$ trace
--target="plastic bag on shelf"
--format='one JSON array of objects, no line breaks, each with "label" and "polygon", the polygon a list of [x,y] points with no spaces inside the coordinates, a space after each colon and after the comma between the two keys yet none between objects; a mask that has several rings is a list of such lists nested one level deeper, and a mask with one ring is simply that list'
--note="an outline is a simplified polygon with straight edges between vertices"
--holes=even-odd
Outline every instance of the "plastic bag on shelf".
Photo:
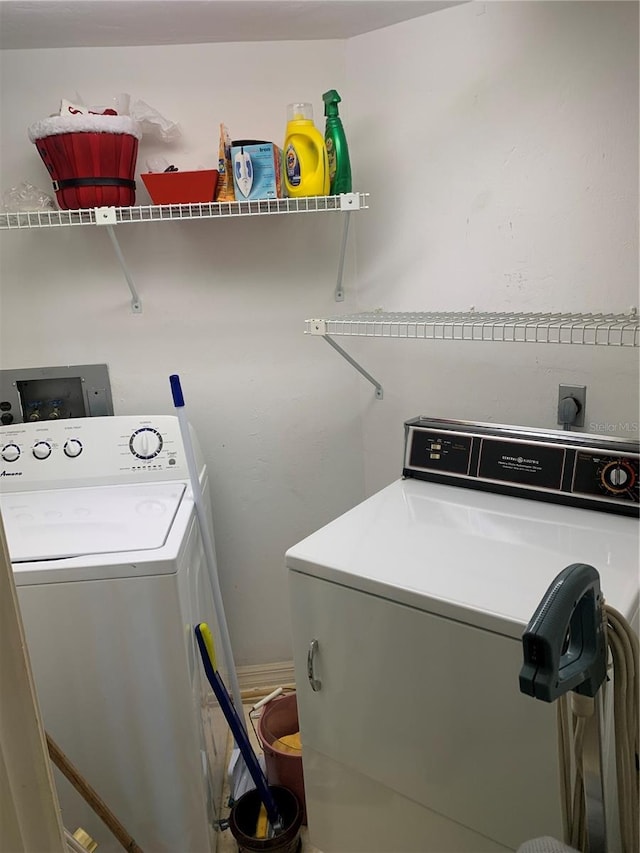
[{"label": "plastic bag on shelf", "polygon": [[2,197],[2,210],[6,213],[58,210],[52,197],[39,188],[26,182],[23,182],[3,192]]},{"label": "plastic bag on shelf", "polygon": [[163,142],[173,142],[183,134],[179,124],[170,120],[163,116],[154,108],[150,106],[141,100],[137,100],[130,106],[130,115],[133,120],[137,122],[143,135],[149,135],[154,137]]},{"label": "plastic bag on shelf", "polygon": [[167,158],[160,156],[146,158],[147,173],[162,173],[170,170],[173,171],[172,166]]}]

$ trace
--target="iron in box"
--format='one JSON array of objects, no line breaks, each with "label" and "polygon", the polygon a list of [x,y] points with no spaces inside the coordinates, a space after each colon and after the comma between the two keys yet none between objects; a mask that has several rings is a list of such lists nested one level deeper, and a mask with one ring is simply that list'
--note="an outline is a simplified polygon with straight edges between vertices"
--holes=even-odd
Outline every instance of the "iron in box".
[{"label": "iron in box", "polygon": [[280,148],[275,143],[252,140],[237,140],[232,142],[231,155],[233,167],[235,196],[237,201],[256,199],[282,198],[281,162],[282,156]]}]

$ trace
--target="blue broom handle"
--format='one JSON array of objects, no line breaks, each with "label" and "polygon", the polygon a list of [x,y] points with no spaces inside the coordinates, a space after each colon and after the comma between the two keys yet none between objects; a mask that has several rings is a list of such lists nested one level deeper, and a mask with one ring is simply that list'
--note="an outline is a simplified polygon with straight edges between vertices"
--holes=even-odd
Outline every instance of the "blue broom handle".
[{"label": "blue broom handle", "polygon": [[214,668],[208,652],[205,640],[199,625],[194,628],[205,672],[225,716],[261,799],[265,806],[269,820],[276,831],[283,830],[283,822],[263,771],[260,765],[236,710],[228,694],[219,674]]},{"label": "blue broom handle", "polygon": [[[179,375],[170,375],[169,381],[185,450],[191,485],[203,545],[213,591],[214,603],[222,645],[227,666],[233,700],[237,708],[242,708],[242,698],[236,671],[228,626],[226,619],[219,580],[214,541],[210,530],[209,521],[204,510],[204,505],[197,467],[193,450]],[[242,719],[241,726],[246,732],[246,727]]]}]

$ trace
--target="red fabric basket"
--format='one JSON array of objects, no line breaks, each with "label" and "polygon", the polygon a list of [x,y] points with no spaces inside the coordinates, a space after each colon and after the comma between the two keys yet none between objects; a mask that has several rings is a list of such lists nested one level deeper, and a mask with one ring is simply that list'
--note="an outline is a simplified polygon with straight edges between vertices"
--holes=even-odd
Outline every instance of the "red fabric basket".
[{"label": "red fabric basket", "polygon": [[[30,128],[30,136],[51,176],[58,204],[61,209],[91,208],[101,206],[132,206],[135,202],[135,183],[134,179],[137,157],[139,136],[135,132],[133,123],[128,117],[96,116],[81,116],[82,121],[89,120],[87,126],[97,126],[98,130],[68,130],[70,122],[77,123],[78,119],[61,118],[61,122],[55,122],[55,116]],[[127,126],[127,122],[131,123],[132,133],[123,132],[121,128]]]}]

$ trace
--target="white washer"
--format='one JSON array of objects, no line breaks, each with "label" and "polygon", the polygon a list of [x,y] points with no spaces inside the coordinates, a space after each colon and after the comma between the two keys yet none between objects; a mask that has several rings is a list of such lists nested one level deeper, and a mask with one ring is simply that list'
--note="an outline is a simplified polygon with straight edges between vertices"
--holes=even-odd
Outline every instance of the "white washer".
[{"label": "white washer", "polygon": [[[38,696],[46,730],[146,853],[213,850],[224,774],[226,739],[225,719],[203,674],[192,631],[196,622],[209,622],[222,655],[211,583],[189,483],[189,472],[177,417],[116,416],[21,424],[0,429],[0,502]],[[64,825],[72,832],[81,825],[105,853],[122,849],[110,832],[63,776],[55,771]],[[203,495],[207,496],[207,473],[194,437]]]},{"label": "white washer", "polygon": [[[489,441],[481,431],[468,465],[462,462],[471,427],[460,424],[431,434],[424,453],[412,456],[409,441],[404,473],[411,467],[442,482],[410,478],[398,480],[288,550],[286,557],[291,592],[295,666],[310,840],[325,853],[491,853],[514,849],[529,839],[545,835],[562,838],[555,708],[519,692],[519,674],[523,661],[521,635],[553,578],[570,563],[585,562],[599,569],[603,594],[638,630],[638,519],[554,502],[560,498],[588,505],[609,500],[637,511],[638,479],[637,445],[613,442],[613,449],[588,453],[577,435],[561,434],[530,452]],[[577,467],[605,473],[614,489],[608,493],[569,473]],[[500,458],[482,483],[468,481],[479,472],[478,443]],[[532,472],[548,502],[512,496]],[[574,482],[573,497],[556,493],[551,486],[556,469],[559,488]],[[619,493],[624,471],[628,474],[626,497]],[[622,474],[612,462],[616,458],[625,467]],[[480,486],[509,493],[476,490]],[[615,838],[607,849],[617,850]]]}]

